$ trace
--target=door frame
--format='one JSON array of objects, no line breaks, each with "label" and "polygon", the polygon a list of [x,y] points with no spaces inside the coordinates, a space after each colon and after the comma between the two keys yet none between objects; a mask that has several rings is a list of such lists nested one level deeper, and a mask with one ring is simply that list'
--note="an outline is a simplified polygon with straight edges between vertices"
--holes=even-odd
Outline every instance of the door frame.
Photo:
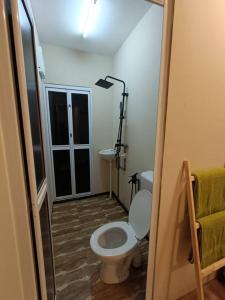
[{"label": "door frame", "polygon": [[[48,180],[51,192],[52,200],[54,202],[73,199],[78,199],[82,197],[89,196],[93,194],[93,150],[92,117],[92,89],[87,87],[74,86],[66,85],[52,84],[46,83],[44,85],[45,93],[45,97],[43,98],[45,110],[44,111],[44,129],[46,133],[47,141],[46,145],[47,147],[46,152],[48,153],[47,158],[46,165],[50,171],[50,177]],[[88,94],[89,122],[89,144],[79,145],[77,146],[71,143],[71,139],[69,139],[69,145],[62,145],[52,146],[51,126],[50,121],[50,113],[48,99],[48,91],[59,91],[67,93],[67,105],[71,103],[71,99],[70,95],[75,92],[81,93]],[[58,150],[70,150],[71,180],[72,191],[71,195],[56,197],[56,192],[54,178],[55,178],[54,171],[53,157],[52,152]],[[89,149],[90,165],[90,192],[84,193],[76,194],[75,180],[74,159],[74,153],[72,156],[71,152],[76,149]],[[73,133],[72,122],[72,110],[71,113],[68,109],[68,131]]]},{"label": "door frame", "polygon": [[164,10],[163,13],[163,31],[161,53],[160,79],[158,103],[157,124],[154,169],[154,176],[152,200],[151,223],[151,237],[149,247],[147,277],[146,292],[146,300],[154,300],[155,289],[156,263],[158,235],[161,191],[161,186],[163,163],[163,158],[165,139],[167,109],[168,93],[169,83],[170,63],[171,55],[172,37],[174,13],[174,6],[175,0],[146,0],[148,1],[162,6]]},{"label": "door frame", "polygon": [[[158,217],[160,201],[160,193],[161,173],[163,161],[163,153],[166,117],[167,105],[167,96],[169,71],[170,55],[172,35],[173,7],[174,0],[165,0],[164,12],[163,39],[162,56],[161,60],[160,83],[159,108],[157,126],[156,157],[155,160],[155,178],[153,190],[153,212],[151,236],[152,241],[150,244],[148,271],[147,292],[146,299],[153,299],[154,285],[155,260],[157,239]],[[28,246],[24,252],[25,243],[21,243],[27,232],[27,218],[20,218],[26,214],[25,196],[26,198],[25,189],[20,195],[20,199],[24,200],[19,207],[18,207],[17,196],[13,192],[13,187],[17,187],[24,185],[24,178],[18,174],[22,174],[23,169],[21,165],[19,169],[15,169],[15,165],[12,166],[10,157],[7,154],[4,158],[7,163],[7,172],[10,191],[10,197],[14,216],[15,214],[14,222],[15,234],[17,239],[18,255],[21,255],[20,260],[21,271],[26,264],[22,263],[25,256],[30,259],[29,255],[32,251]],[[17,147],[20,143],[18,135],[12,127],[16,119],[14,105],[7,122],[7,116],[6,112],[10,102],[5,98],[5,94],[3,94],[2,101],[0,101],[0,108],[1,106],[0,116],[2,112],[2,124],[8,124],[7,132],[5,126],[2,126],[5,154],[10,153],[15,153],[15,157],[19,157],[16,153]],[[13,92],[14,88],[12,85],[13,80],[8,72],[9,68],[9,56],[7,52],[6,61],[1,55],[0,59],[6,67],[3,77],[8,78],[8,84],[10,85],[10,89],[0,89],[0,95],[4,90],[11,91],[9,98],[14,97]],[[31,273],[26,270],[26,272],[21,272],[21,280],[23,283],[24,294],[29,289],[35,289],[33,277],[31,279]],[[1,14],[0,19],[4,21],[4,12],[2,15],[2,4],[4,7],[4,0],[0,5]],[[28,273],[33,286],[27,285],[26,276]],[[5,27],[0,27],[0,32],[4,31],[4,35],[0,35],[0,41],[5,34]],[[13,147],[7,142],[16,135],[13,141]],[[2,46],[5,52],[6,41],[4,38]],[[16,6],[16,1],[11,1],[14,6]],[[14,13],[17,17],[16,8],[14,7],[15,11]],[[29,245],[31,241],[26,237]],[[35,209],[37,210],[37,205],[35,205]],[[22,225],[25,226],[22,231]],[[21,45],[19,45],[20,50],[21,52]],[[20,208],[21,213],[17,210]],[[151,1],[155,3],[159,1]],[[7,123],[10,119],[10,124]],[[28,127],[28,134],[30,129]],[[9,134],[11,131],[12,135]]]},{"label": "door frame", "polygon": [[[23,48],[19,14],[18,1],[11,1],[12,21],[13,32],[15,47],[15,56],[17,71],[16,69],[18,80],[18,90],[20,99],[23,129],[25,146],[27,165],[30,196],[31,201],[35,235],[37,255],[38,267],[41,290],[41,296],[43,300],[47,300],[47,294],[46,279],[44,259],[42,237],[39,211],[46,196],[49,198],[48,191],[48,185],[45,171],[45,177],[38,191],[36,181],[34,159],[32,137],[31,131],[29,107],[25,69]],[[33,21],[30,15],[24,0],[20,0],[23,5],[30,23],[32,31],[33,46],[35,69],[35,73],[39,105],[40,123],[41,121],[41,111],[39,83],[36,57],[36,44]],[[42,136],[42,140],[43,152],[44,150],[43,135],[41,131]],[[53,273],[54,271],[54,260],[53,263]],[[54,275],[54,281],[55,279],[55,273]]]},{"label": "door frame", "polygon": [[[0,63],[1,67],[4,72],[0,72],[0,168],[0,172],[1,182],[0,186],[1,196],[1,210],[5,216],[1,220],[1,226],[3,226],[1,233],[4,244],[1,253],[1,267],[7,270],[4,274],[4,281],[1,282],[0,298],[5,299],[11,295],[16,294],[17,299],[32,300],[38,300],[38,286],[36,269],[32,227],[30,215],[30,200],[27,193],[26,176],[23,161],[21,137],[19,127],[19,123],[17,105],[17,99],[12,58],[10,50],[10,42],[7,21],[7,15],[4,1],[0,1],[0,40],[1,48]],[[6,211],[10,213],[10,218],[7,217]],[[7,255],[4,254],[8,251]]]}]

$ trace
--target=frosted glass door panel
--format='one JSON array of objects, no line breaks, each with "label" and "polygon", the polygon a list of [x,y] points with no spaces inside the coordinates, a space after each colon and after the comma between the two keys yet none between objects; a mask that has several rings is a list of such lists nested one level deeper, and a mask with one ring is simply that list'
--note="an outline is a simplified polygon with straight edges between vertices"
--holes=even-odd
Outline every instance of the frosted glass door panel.
[{"label": "frosted glass door panel", "polygon": [[88,149],[75,149],[74,152],[75,167],[76,187],[76,191],[78,194],[91,192],[90,191],[90,150]]},{"label": "frosted glass door panel", "polygon": [[49,103],[50,119],[51,129],[52,145],[68,145],[69,143],[69,136],[68,123],[67,102],[67,94],[64,92],[49,91]]},{"label": "frosted glass door panel", "polygon": [[74,144],[89,144],[89,111],[88,98],[88,94],[81,94],[75,93],[77,94],[72,94],[72,103],[73,123],[73,128]]},{"label": "frosted glass door panel", "polygon": [[56,197],[58,197],[72,194],[71,177],[70,155],[70,150],[54,150],[53,153],[53,161],[54,167],[55,181]]}]

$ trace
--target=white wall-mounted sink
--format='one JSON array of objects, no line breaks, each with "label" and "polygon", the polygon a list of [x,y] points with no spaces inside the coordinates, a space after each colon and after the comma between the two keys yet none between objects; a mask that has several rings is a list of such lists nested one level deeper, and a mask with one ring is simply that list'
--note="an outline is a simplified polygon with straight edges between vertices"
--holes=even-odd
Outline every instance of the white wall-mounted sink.
[{"label": "white wall-mounted sink", "polygon": [[115,149],[104,149],[100,151],[99,150],[99,155],[104,159],[110,161],[111,161],[115,159],[116,151]]},{"label": "white wall-mounted sink", "polygon": [[101,158],[109,162],[109,167],[110,183],[110,199],[112,199],[112,161],[116,158],[115,154],[116,156],[116,150],[114,149],[104,149],[98,152]]}]

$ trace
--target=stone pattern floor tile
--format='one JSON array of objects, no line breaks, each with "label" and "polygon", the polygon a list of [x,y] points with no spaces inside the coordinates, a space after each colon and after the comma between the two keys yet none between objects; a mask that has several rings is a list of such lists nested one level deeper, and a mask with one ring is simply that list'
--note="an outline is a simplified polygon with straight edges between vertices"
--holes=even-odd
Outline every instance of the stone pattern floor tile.
[{"label": "stone pattern floor tile", "polygon": [[101,282],[99,275],[100,261],[92,251],[90,247],[90,235],[101,225],[114,221],[127,221],[128,215],[115,199],[110,200],[107,195],[97,197],[71,201],[63,203],[55,204],[53,208],[52,225],[55,270],[56,276],[56,288],[57,300],[144,300],[145,298],[148,245],[148,240],[143,240],[140,246],[143,258],[143,263],[141,268],[136,269],[131,267],[129,279],[124,283],[113,285],[108,285]]}]

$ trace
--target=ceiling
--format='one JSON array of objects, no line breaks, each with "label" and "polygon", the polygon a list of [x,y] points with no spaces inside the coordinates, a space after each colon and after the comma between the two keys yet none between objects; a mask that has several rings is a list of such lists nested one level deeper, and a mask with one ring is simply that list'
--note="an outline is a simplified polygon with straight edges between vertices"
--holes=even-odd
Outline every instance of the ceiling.
[{"label": "ceiling", "polygon": [[119,49],[123,42],[148,10],[150,9],[151,4],[144,0],[98,0],[99,11],[93,31],[85,38],[83,38],[80,29],[80,18],[83,5],[85,0],[31,0],[31,2],[38,31],[41,42],[48,43],[55,45],[96,53],[109,55],[113,54]]}]

